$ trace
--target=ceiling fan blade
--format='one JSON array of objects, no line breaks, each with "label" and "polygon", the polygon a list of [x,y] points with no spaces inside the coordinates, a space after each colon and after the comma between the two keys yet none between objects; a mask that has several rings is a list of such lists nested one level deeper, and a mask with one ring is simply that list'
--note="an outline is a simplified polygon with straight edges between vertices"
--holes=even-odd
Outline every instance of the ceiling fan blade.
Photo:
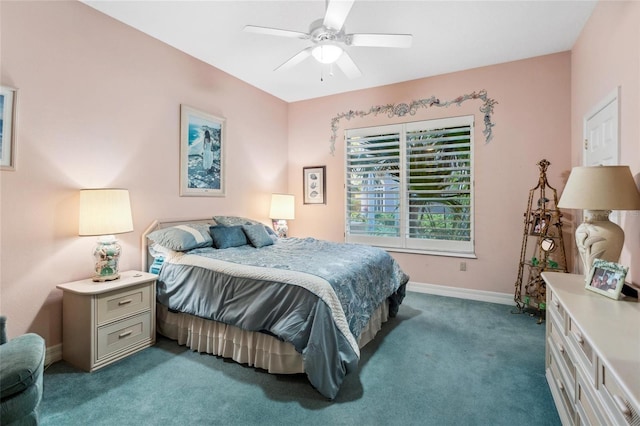
[{"label": "ceiling fan blade", "polygon": [[403,48],[409,48],[411,45],[413,36],[409,34],[351,34],[347,36],[347,43],[353,46],[364,47],[380,47]]},{"label": "ceiling fan blade", "polygon": [[345,50],[336,62],[338,66],[349,79],[353,79],[362,76],[361,72],[355,63]]},{"label": "ceiling fan blade", "polygon": [[324,26],[338,31],[341,30],[348,15],[353,5],[355,0],[328,0],[327,8],[323,22]]},{"label": "ceiling fan blade", "polygon": [[309,47],[299,52],[288,60],[276,68],[274,71],[280,71],[289,69],[302,62],[311,55],[311,51],[313,47]]},{"label": "ceiling fan blade", "polygon": [[244,32],[248,32],[267,35],[279,36],[283,37],[305,39],[309,39],[309,34],[295,31],[266,27],[256,26],[250,25],[246,25],[243,29]]}]

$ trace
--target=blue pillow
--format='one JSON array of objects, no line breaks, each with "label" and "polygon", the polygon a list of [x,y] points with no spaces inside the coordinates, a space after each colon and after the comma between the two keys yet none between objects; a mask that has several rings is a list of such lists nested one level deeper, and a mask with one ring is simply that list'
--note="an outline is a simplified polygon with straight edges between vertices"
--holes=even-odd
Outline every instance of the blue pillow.
[{"label": "blue pillow", "polygon": [[193,224],[179,225],[154,231],[147,235],[147,238],[159,245],[176,251],[185,251],[202,247],[208,247],[212,245],[212,239],[209,233],[209,225],[205,224]]},{"label": "blue pillow", "polygon": [[265,225],[265,228],[267,232],[271,237],[276,239],[279,238],[275,231],[270,227]]},{"label": "blue pillow", "polygon": [[244,232],[241,226],[211,226],[210,231],[213,241],[214,246],[219,249],[222,249],[232,247],[237,247],[247,245],[247,240]]},{"label": "blue pillow", "polygon": [[264,225],[260,224],[255,225],[242,225],[242,228],[248,239],[254,247],[258,248],[274,244],[274,242],[267,232]]}]

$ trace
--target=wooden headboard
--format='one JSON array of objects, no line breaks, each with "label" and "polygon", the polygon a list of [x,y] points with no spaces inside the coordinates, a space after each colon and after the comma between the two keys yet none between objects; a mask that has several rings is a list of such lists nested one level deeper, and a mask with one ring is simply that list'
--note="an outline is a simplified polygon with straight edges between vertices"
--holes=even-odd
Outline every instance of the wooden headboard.
[{"label": "wooden headboard", "polygon": [[148,272],[153,260],[149,254],[148,247],[150,242],[146,236],[155,230],[167,228],[173,226],[193,223],[197,223],[214,225],[215,221],[211,218],[193,218],[191,219],[170,219],[154,220],[149,227],[145,230],[141,236],[141,265],[142,271]]}]

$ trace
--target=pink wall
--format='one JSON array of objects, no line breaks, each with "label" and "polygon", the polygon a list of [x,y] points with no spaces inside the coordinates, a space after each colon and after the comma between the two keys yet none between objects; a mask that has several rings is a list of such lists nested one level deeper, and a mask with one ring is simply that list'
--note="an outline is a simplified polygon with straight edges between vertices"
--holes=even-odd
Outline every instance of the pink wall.
[{"label": "pink wall", "polygon": [[[0,313],[7,315],[10,337],[32,330],[41,334],[50,346],[61,343],[61,293],[54,288],[56,284],[91,276],[95,238],[77,236],[78,189],[90,187],[121,187],[130,189],[135,232],[119,236],[123,247],[122,270],[140,268],[140,235],[155,218],[209,217],[214,214],[242,213],[267,222],[270,192],[287,190],[286,161],[279,152],[287,152],[287,104],[224,73],[122,24],[78,2],[57,2],[1,2],[1,84],[18,88],[17,171],[0,173],[1,204]],[[179,146],[180,104],[185,104],[227,119],[227,196],[223,198],[201,197],[179,197]]]},{"label": "pink wall", "polygon": [[[621,142],[620,163],[629,165],[638,185],[640,185],[640,25],[640,2],[632,1],[600,1],[575,44],[572,53],[571,97],[572,103],[572,162],[573,166],[582,164],[583,118],[604,98],[618,86],[620,89],[620,138]],[[630,267],[627,280],[639,285],[640,281],[640,212],[624,212],[622,226],[625,232],[625,245],[619,263]]]},{"label": "pink wall", "polygon": [[[91,275],[93,238],[77,237],[77,190],[88,187],[126,187],[131,193],[135,232],[122,235],[124,269],[139,268],[140,234],[154,218],[202,217],[217,214],[241,214],[267,221],[269,193],[288,190],[297,196],[296,219],[290,223],[292,235],[309,235],[336,241],[343,241],[343,135],[344,129],[394,121],[382,117],[341,122],[335,157],[329,154],[330,119],[341,112],[435,96],[445,101],[484,88],[496,102],[494,140],[485,145],[482,135],[483,124],[478,102],[468,101],[461,107],[420,111],[412,120],[471,114],[476,115],[476,259],[466,259],[468,272],[459,272],[460,258],[394,253],[414,282],[513,294],[522,235],[522,215],[526,207],[528,190],[538,182],[537,160],[550,159],[549,182],[561,191],[572,164],[579,164],[583,114],[617,85],[622,86],[622,157],[636,175],[640,174],[640,38],[635,23],[640,21],[640,3],[600,2],[573,51],[312,100],[287,104],[75,1],[71,2],[1,2],[1,82],[19,89],[17,171],[0,173],[0,312],[9,316],[11,336],[32,330],[46,337],[48,347],[60,343],[61,296],[54,285]],[[186,104],[227,119],[227,197],[178,197],[179,104]],[[302,205],[302,166],[327,165],[327,205]],[[622,263],[640,265],[640,215],[626,215],[627,244]],[[573,247],[570,226],[564,244]],[[255,137],[255,129],[262,131],[258,142]]]},{"label": "pink wall", "polygon": [[[290,104],[289,112],[289,174],[290,190],[298,196],[296,219],[290,227],[293,234],[302,233],[329,240],[343,241],[344,219],[344,152],[343,133],[345,129],[401,121],[383,116],[341,120],[335,156],[329,154],[330,120],[339,113],[351,110],[368,110],[371,106],[405,102],[435,96],[444,101],[485,88],[489,96],[497,101],[494,117],[494,140],[486,145],[482,134],[484,127],[479,101],[468,101],[460,107],[438,108],[422,111],[404,121],[475,114],[475,141],[476,259],[469,259],[400,253],[394,254],[414,282],[513,294],[517,273],[523,227],[523,214],[526,210],[529,190],[537,184],[539,173],[536,163],[545,157],[552,163],[548,175],[550,184],[559,189],[563,187],[570,165],[570,52],[557,54],[349,93]],[[302,167],[315,165],[327,165],[327,205],[302,205]],[[467,272],[460,272],[460,261],[467,261]],[[567,247],[573,241],[567,237]]]}]

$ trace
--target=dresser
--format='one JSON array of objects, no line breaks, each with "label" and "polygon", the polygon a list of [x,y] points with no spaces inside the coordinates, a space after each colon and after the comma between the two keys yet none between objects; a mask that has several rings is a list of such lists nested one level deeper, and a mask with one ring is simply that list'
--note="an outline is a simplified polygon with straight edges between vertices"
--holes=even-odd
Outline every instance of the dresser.
[{"label": "dresser", "polygon": [[640,303],[635,299],[616,301],[585,289],[584,276],[555,272],[543,272],[542,276],[547,286],[546,357],[546,377],[556,406],[563,425],[627,425],[640,426]]},{"label": "dresser", "polygon": [[94,282],[90,279],[61,284],[56,287],[63,291],[63,333],[62,356],[65,361],[83,370],[94,371],[150,346],[155,343],[155,299],[156,275],[137,271],[128,271],[121,274],[121,279],[104,282]]}]

